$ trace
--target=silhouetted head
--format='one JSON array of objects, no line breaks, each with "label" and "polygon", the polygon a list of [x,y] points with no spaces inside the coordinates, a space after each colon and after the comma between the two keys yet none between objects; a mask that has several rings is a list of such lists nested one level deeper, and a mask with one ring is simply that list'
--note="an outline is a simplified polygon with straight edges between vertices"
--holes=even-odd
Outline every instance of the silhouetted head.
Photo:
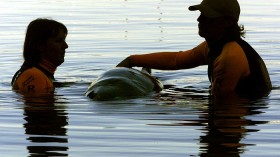
[{"label": "silhouetted head", "polygon": [[[61,33],[62,33],[66,36],[68,32],[68,31],[65,25],[61,23],[51,19],[44,19],[40,18],[30,22],[30,23],[27,28],[25,40],[24,45],[23,55],[25,62],[25,64],[30,65],[35,65],[39,63],[41,61],[43,52],[39,49],[41,45],[46,43],[50,38],[54,38],[60,34]],[[66,45],[63,47],[67,47],[69,46],[65,43]]]},{"label": "silhouetted head", "polygon": [[223,38],[223,40],[231,41],[240,38],[240,36],[244,37],[245,33],[243,25],[238,26],[238,22],[240,13],[240,8],[239,4],[237,0],[203,0],[200,4],[191,6],[189,8],[190,11],[194,11],[199,10],[201,13],[197,20],[199,23],[199,34],[200,36],[205,38],[208,42],[211,41],[215,41],[220,39]]}]

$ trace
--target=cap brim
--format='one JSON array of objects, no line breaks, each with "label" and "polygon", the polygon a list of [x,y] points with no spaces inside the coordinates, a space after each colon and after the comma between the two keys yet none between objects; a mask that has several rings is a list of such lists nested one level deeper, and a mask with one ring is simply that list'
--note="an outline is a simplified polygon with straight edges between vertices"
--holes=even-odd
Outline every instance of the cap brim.
[{"label": "cap brim", "polygon": [[200,5],[192,5],[194,6],[190,6],[188,9],[191,11],[193,11],[200,10],[196,7]]},{"label": "cap brim", "polygon": [[223,16],[223,15],[219,13],[207,6],[199,4],[200,5],[195,5],[191,6],[188,8],[190,11],[194,11],[198,10],[204,15],[207,17],[211,18],[215,18]]}]

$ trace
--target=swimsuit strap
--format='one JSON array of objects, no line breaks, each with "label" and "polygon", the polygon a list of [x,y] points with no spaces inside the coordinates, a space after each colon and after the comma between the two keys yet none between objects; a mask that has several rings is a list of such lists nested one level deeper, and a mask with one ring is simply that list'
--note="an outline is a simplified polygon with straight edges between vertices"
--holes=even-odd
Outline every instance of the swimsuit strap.
[{"label": "swimsuit strap", "polygon": [[33,66],[35,67],[43,72],[50,80],[54,81],[55,79],[53,74],[44,68],[38,65],[37,66]]},{"label": "swimsuit strap", "polygon": [[213,66],[214,62],[218,56],[222,53],[223,48],[226,43],[226,41],[225,40],[221,40],[221,42],[217,42],[217,44],[209,45],[208,66],[208,77],[210,82],[212,82],[213,78],[214,80],[213,75]]}]

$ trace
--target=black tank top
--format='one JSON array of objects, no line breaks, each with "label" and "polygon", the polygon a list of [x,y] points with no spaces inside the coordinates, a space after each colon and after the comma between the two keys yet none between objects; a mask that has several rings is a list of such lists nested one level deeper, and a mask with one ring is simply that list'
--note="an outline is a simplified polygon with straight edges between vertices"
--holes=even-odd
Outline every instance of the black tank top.
[{"label": "black tank top", "polygon": [[[252,97],[254,98],[263,96],[267,96],[270,92],[272,88],[272,86],[270,78],[266,67],[264,62],[257,52],[245,41],[240,38],[241,39],[235,40],[241,47],[245,53],[246,56],[249,64],[250,71],[250,75],[247,77],[239,81],[236,88],[236,92],[241,96]],[[210,48],[209,57],[208,72],[208,76],[211,82],[212,79],[213,81],[213,64],[216,58],[221,54],[223,47],[224,46],[226,42],[222,42],[214,47]]]}]

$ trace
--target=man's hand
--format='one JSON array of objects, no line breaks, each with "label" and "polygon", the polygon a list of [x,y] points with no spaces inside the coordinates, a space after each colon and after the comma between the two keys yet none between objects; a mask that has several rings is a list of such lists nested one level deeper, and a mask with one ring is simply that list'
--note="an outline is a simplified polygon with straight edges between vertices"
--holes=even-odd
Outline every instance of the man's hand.
[{"label": "man's hand", "polygon": [[128,56],[127,58],[120,62],[116,67],[126,67],[131,68],[132,66],[130,62],[130,58]]}]

